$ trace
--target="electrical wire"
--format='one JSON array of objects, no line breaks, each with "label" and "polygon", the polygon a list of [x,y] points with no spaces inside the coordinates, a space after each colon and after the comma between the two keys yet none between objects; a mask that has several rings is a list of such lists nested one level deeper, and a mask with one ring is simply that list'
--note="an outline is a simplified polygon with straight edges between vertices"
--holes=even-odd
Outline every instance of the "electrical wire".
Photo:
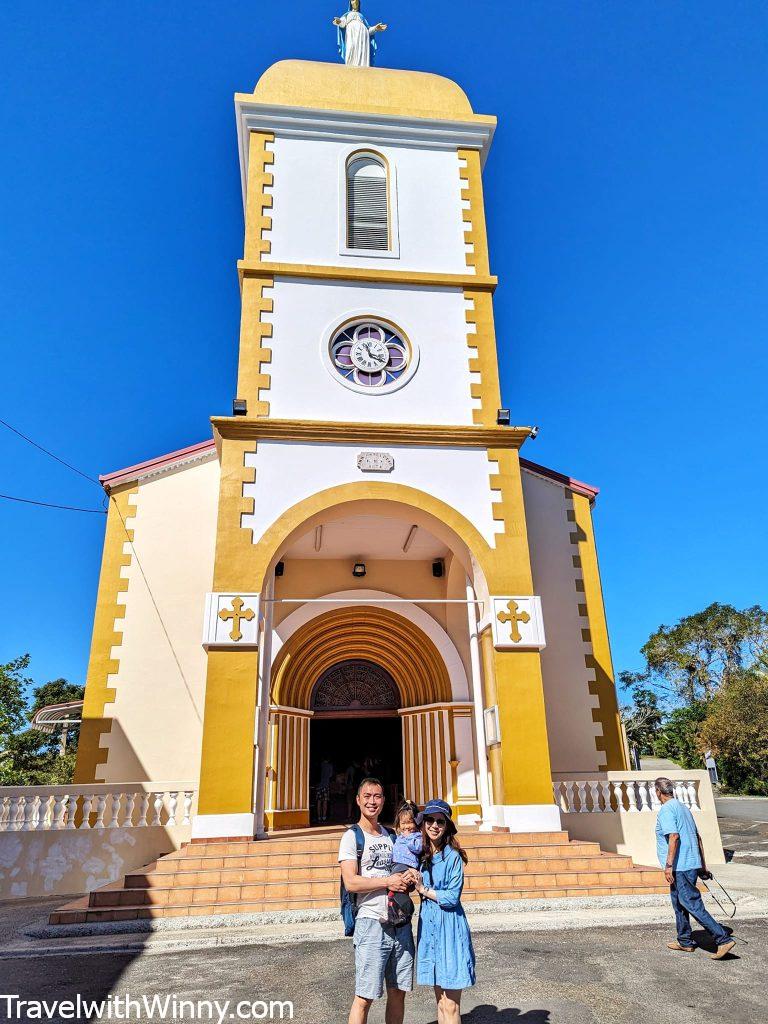
[{"label": "electrical wire", "polygon": [[78,469],[39,444],[4,420],[0,419],[0,425],[4,426],[30,444],[64,466],[80,476],[94,483],[98,486],[101,486],[100,482],[96,479]]},{"label": "electrical wire", "polygon": [[0,494],[0,499],[8,500],[41,507],[78,512],[90,513],[106,515],[106,510],[102,509],[93,509],[43,502],[5,494]]}]

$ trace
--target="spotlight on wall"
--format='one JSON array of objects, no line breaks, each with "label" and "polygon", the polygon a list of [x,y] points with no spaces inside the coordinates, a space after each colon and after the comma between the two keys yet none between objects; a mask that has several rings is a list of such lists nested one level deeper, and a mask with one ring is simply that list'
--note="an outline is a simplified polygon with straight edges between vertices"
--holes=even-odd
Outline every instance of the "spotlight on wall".
[{"label": "spotlight on wall", "polygon": [[507,408],[501,408],[497,410],[497,425],[502,426],[509,426],[511,421],[510,410]]},{"label": "spotlight on wall", "polygon": [[438,578],[442,578],[444,574],[445,568],[443,559],[435,559],[432,564],[432,571],[433,577]]},{"label": "spotlight on wall", "polygon": [[366,567],[365,563],[361,562],[356,562],[353,567],[352,573],[354,577],[359,578],[363,578],[366,574]]},{"label": "spotlight on wall", "polygon": [[239,398],[234,398],[232,402],[232,416],[247,416],[247,400]]},{"label": "spotlight on wall", "polygon": [[282,577],[284,574],[284,569],[285,569],[283,561],[279,561],[275,567],[275,577]]},{"label": "spotlight on wall", "polygon": [[533,426],[530,431],[529,436],[531,440],[535,440],[538,435],[539,431],[539,426]]}]

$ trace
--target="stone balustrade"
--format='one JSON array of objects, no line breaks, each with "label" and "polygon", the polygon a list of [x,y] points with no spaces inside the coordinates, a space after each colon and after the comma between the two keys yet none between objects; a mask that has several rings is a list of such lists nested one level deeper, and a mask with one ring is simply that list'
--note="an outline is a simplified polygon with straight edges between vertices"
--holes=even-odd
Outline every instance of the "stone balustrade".
[{"label": "stone balustrade", "polygon": [[0,787],[0,833],[17,832],[43,832],[63,830],[87,830],[189,827],[197,789],[190,783],[126,783],[121,786],[112,784],[94,784],[83,786],[60,786]]},{"label": "stone balustrade", "polygon": [[[653,779],[643,778],[630,773],[624,778],[617,778],[613,772],[611,778],[584,778],[560,780],[553,783],[554,800],[561,812],[566,814],[579,813],[648,813],[657,811],[661,805],[656,795]],[[699,779],[692,776],[672,779],[676,798],[694,812],[701,811],[698,793]]]}]

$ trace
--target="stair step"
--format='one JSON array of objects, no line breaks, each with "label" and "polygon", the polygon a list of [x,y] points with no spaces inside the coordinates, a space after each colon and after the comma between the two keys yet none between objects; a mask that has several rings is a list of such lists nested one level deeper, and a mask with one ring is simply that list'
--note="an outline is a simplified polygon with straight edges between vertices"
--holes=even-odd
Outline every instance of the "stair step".
[{"label": "stair step", "polygon": [[[88,908],[86,898],[67,905],[51,915],[50,924],[63,924],[90,923],[100,921],[122,921],[151,918],[220,915],[236,913],[261,913],[279,910],[304,909],[330,909],[338,907],[338,899],[233,901],[176,906],[126,905],[120,907]],[[557,898],[595,896],[667,894],[669,888],[663,885],[637,884],[633,885],[552,887],[548,889],[485,890],[465,893],[464,900],[468,903],[543,898]]]}]

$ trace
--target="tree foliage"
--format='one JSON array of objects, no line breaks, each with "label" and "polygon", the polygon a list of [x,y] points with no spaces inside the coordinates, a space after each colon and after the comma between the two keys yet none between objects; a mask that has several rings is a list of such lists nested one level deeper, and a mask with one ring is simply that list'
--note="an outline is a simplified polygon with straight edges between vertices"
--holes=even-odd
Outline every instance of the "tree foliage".
[{"label": "tree foliage", "polygon": [[[768,612],[756,605],[741,611],[728,604],[713,603],[702,611],[682,618],[674,626],[660,626],[641,649],[646,665],[642,672],[620,672],[619,681],[633,693],[633,705],[621,710],[629,740],[644,753],[669,758],[687,769],[704,767],[704,752],[710,748],[716,757],[722,782],[730,791],[768,793]],[[649,695],[657,694],[661,699],[654,704]],[[654,718],[653,707],[660,712],[661,720]]]},{"label": "tree foliage", "polygon": [[53,680],[33,689],[28,703],[27,694],[33,682],[25,675],[30,659],[28,654],[0,666],[0,785],[45,785],[66,784],[72,781],[78,733],[77,727],[71,727],[67,752],[63,757],[59,756],[60,735],[58,729],[49,734],[27,726],[35,711],[47,705],[82,699],[83,688],[64,679]]},{"label": "tree foliage", "polygon": [[758,671],[750,671],[736,675],[729,679],[712,699],[699,733],[701,746],[710,748],[716,757],[723,782],[730,790],[755,793],[768,796],[768,674]]}]

